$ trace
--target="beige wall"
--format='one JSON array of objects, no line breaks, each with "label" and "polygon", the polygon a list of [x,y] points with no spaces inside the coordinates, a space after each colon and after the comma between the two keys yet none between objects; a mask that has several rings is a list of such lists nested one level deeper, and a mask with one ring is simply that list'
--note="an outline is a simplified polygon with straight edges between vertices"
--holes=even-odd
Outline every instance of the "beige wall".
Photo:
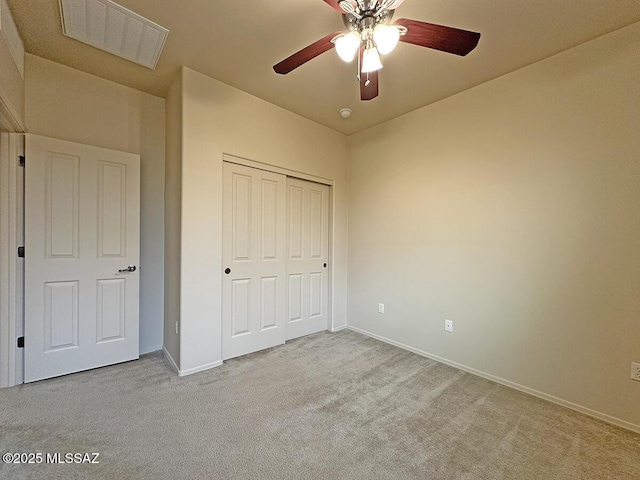
[{"label": "beige wall", "polygon": [[26,100],[27,128],[29,132],[101,147],[139,154],[141,149],[141,121],[144,102],[162,102],[162,99],[144,93],[53,62],[27,53],[26,58],[26,80],[27,96]]},{"label": "beige wall", "polygon": [[165,192],[165,289],[164,347],[174,363],[179,367],[180,351],[179,336],[175,331],[175,323],[180,321],[180,249],[181,227],[182,135],[182,76],[179,72],[171,86],[166,102],[166,135]]},{"label": "beige wall", "polygon": [[140,271],[140,348],[143,353],[161,348],[163,340],[164,276],[164,131],[165,100],[28,54],[25,67],[26,101],[26,124],[27,132],[141,155],[141,248]]},{"label": "beige wall", "polygon": [[[640,429],[640,383],[630,380],[630,362],[640,362],[640,107],[640,24],[636,24],[349,138],[349,324],[420,350],[611,417]],[[443,332],[444,319],[454,320],[454,334]],[[377,314],[377,302],[385,303],[386,314]]]},{"label": "beige wall", "polygon": [[332,263],[335,300],[333,315],[334,328],[346,323],[346,285],[347,201],[346,168],[347,142],[345,136],[189,69],[183,68],[183,114],[182,175],[181,302],[180,369],[186,372],[221,360],[221,279],[223,267],[221,261],[222,239],[222,155],[225,153],[334,180],[334,211],[335,239]]}]

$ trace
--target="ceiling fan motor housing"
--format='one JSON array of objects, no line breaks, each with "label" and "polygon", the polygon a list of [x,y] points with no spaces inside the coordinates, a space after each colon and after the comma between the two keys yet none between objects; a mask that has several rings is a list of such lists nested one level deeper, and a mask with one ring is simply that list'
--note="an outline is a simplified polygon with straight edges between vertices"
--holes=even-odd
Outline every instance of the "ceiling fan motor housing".
[{"label": "ceiling fan motor housing", "polygon": [[394,10],[386,10],[377,16],[375,10],[370,10],[362,13],[362,18],[359,18],[349,12],[342,15],[344,25],[350,31],[356,30],[361,32],[368,28],[372,29],[378,24],[384,23],[385,24],[389,24],[392,19],[394,14]]}]

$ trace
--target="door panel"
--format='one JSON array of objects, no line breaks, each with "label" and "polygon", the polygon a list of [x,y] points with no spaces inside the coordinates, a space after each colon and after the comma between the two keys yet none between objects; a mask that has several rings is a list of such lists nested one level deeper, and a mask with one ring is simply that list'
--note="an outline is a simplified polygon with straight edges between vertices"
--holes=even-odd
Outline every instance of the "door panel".
[{"label": "door panel", "polygon": [[126,317],[125,306],[125,281],[121,279],[109,280],[98,280],[98,293],[97,308],[98,316],[97,320],[98,334],[98,343],[109,341],[118,340],[125,337],[125,321]]},{"label": "door panel", "polygon": [[228,359],[284,343],[285,339],[286,291],[286,249],[286,176],[224,162],[223,208],[223,266],[230,273],[223,273],[223,296],[222,345],[223,359]]},{"label": "door panel", "polygon": [[[329,239],[326,235],[325,215],[328,215],[328,195],[325,195],[325,190],[316,190],[314,185],[310,191],[310,242],[309,259],[322,259],[325,255],[325,243]],[[327,200],[327,206],[325,206],[325,200]]]},{"label": "door panel", "polygon": [[126,257],[125,249],[126,245],[126,165],[110,163],[110,162],[98,161],[98,257]]},{"label": "door panel", "polygon": [[45,206],[46,210],[46,249],[48,258],[77,258],[78,254],[79,188],[79,156],[67,156],[51,152],[45,152],[46,172],[45,186],[47,194]]},{"label": "door panel", "polygon": [[283,208],[283,205],[278,205],[278,183],[270,180],[262,179],[262,198],[261,207],[262,211],[261,220],[261,256],[262,260],[277,260],[278,256],[277,247],[278,249],[278,234],[277,230],[278,224],[278,207]]},{"label": "door panel", "polygon": [[45,283],[45,353],[58,349],[78,348],[78,313],[79,308],[78,297],[78,281],[70,282],[49,282]]},{"label": "door panel", "polygon": [[304,188],[288,183],[288,200],[289,220],[288,231],[289,259],[302,259],[303,255],[303,220]]},{"label": "door panel", "polygon": [[286,328],[286,340],[325,330],[328,326],[328,239],[329,217],[329,186],[292,178],[287,178],[288,204],[288,226],[287,230],[288,248],[287,266],[288,282],[288,308]]},{"label": "door panel", "polygon": [[25,229],[25,381],[29,382],[138,358],[138,321],[139,287],[138,272],[118,272],[130,265],[139,265],[139,156],[90,146],[32,135],[26,135]]},{"label": "door panel", "polygon": [[232,302],[232,337],[250,333],[249,328],[249,317],[251,296],[250,293],[250,285],[251,279],[239,279],[237,280],[232,280],[232,289],[233,295]]},{"label": "door panel", "polygon": [[278,295],[279,291],[278,286],[278,277],[263,277],[261,287],[261,307],[260,312],[261,324],[261,330],[277,327],[277,315]]},{"label": "door panel", "polygon": [[302,300],[303,292],[303,274],[288,274],[288,289],[289,301],[288,322],[293,322],[302,320],[302,308],[303,304]]},{"label": "door panel", "polygon": [[314,318],[323,314],[322,302],[323,298],[323,282],[325,275],[321,272],[311,272],[309,275],[310,304],[309,309],[309,314],[310,318]]},{"label": "door panel", "polygon": [[234,261],[250,260],[251,256],[251,197],[252,193],[251,188],[251,177],[246,175],[234,174],[232,177],[232,204],[233,214],[232,229],[233,235],[232,244]]}]

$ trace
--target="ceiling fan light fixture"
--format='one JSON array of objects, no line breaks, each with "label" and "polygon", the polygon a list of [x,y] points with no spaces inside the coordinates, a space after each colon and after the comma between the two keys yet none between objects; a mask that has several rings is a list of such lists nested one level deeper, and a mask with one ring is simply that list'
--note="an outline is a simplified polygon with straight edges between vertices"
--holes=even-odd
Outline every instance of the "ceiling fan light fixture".
[{"label": "ceiling fan light fixture", "polygon": [[383,67],[377,50],[375,47],[372,46],[364,50],[362,62],[362,73],[368,73],[373,72],[379,70]]},{"label": "ceiling fan light fixture", "polygon": [[[351,62],[357,54],[357,77],[360,87],[360,99],[365,102],[376,98],[379,93],[379,71],[383,66],[379,56],[391,53],[400,41],[464,57],[476,47],[480,38],[480,33],[404,18],[398,19],[391,23],[396,8],[403,4],[405,0],[324,0],[324,2],[340,13],[347,32],[336,31],[312,43],[273,66],[275,73],[285,75],[331,49],[335,46],[336,52],[343,61]],[[98,2],[112,0],[59,0],[71,2],[75,1]]]},{"label": "ceiling fan light fixture", "polygon": [[360,35],[358,31],[353,31],[348,34],[338,37],[335,41],[335,48],[338,55],[342,60],[348,63],[353,60],[360,46]]},{"label": "ceiling fan light fixture", "polygon": [[373,39],[380,54],[385,55],[392,52],[398,44],[400,36],[400,32],[398,28],[394,26],[382,24],[378,24],[373,31]]}]

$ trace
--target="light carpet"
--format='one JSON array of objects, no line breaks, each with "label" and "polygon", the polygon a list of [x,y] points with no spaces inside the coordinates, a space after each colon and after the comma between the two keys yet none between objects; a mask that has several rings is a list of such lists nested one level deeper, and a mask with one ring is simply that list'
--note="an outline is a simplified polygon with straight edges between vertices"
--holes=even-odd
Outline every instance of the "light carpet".
[{"label": "light carpet", "polygon": [[0,478],[93,479],[439,479],[640,479],[640,435],[624,430],[353,332],[345,331],[333,334],[322,333],[291,341],[285,345],[228,361],[223,366],[179,379],[159,352],[136,361],[0,391],[0,453],[11,452],[75,453],[100,452],[99,464],[0,465]]}]

